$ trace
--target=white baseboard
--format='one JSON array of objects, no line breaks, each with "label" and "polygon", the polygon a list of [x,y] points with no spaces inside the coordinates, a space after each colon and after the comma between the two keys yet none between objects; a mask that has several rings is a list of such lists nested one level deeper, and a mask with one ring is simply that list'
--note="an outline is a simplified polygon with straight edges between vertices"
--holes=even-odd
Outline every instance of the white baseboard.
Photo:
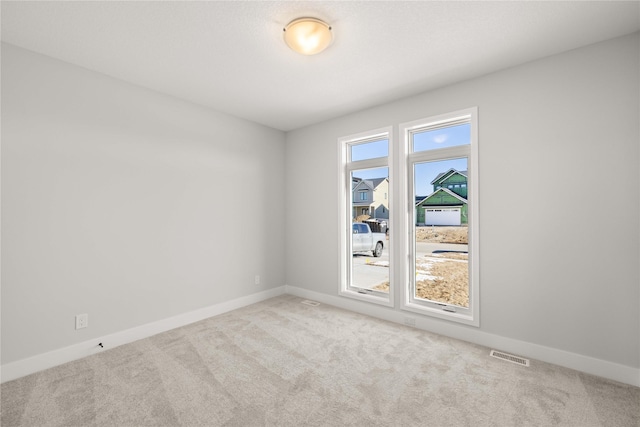
[{"label": "white baseboard", "polygon": [[[1,366],[0,377],[2,383],[75,360],[109,349],[148,337],[237,309],[277,296],[284,294],[285,286],[271,289],[182,314],[115,333],[105,336],[94,338],[90,340],[70,346],[16,361]],[[97,343],[103,343],[104,348],[99,347]]]},{"label": "white baseboard", "polygon": [[[253,304],[285,293],[320,302],[396,323],[403,324],[406,316],[416,320],[416,327],[425,330],[530,358],[562,366],[635,386],[640,387],[640,369],[557,349],[487,333],[473,328],[462,327],[390,308],[362,302],[347,298],[319,293],[301,288],[287,285],[210,306],[112,334],[3,365],[0,369],[0,382],[5,382],[91,355],[109,349],[148,337]],[[97,343],[103,343],[104,348],[98,347]]]},{"label": "white baseboard", "polygon": [[403,324],[406,317],[414,318],[417,328],[499,350],[557,365],[639,387],[640,387],[640,369],[554,348],[483,332],[475,328],[470,328],[440,321],[412,313],[362,302],[348,298],[320,293],[293,286],[287,285],[285,289],[285,293],[331,305],[348,310],[393,322]]}]

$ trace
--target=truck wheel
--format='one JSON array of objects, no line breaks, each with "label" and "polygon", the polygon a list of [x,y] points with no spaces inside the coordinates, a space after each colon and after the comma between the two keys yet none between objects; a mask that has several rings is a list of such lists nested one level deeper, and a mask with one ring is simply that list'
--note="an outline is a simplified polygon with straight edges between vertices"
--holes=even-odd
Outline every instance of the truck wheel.
[{"label": "truck wheel", "polygon": [[375,248],[372,252],[374,257],[380,257],[382,254],[383,248],[383,244],[380,242],[378,242],[375,247]]}]

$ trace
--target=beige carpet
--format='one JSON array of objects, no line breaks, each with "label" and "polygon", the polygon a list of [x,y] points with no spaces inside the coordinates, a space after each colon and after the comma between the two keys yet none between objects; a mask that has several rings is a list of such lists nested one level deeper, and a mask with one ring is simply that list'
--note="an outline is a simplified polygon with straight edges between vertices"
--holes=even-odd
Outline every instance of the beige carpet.
[{"label": "beige carpet", "polygon": [[302,304],[299,298],[285,295],[1,385],[1,426],[407,426],[640,426],[640,389],[536,361],[528,368],[489,357],[489,349],[323,305],[312,307]]}]

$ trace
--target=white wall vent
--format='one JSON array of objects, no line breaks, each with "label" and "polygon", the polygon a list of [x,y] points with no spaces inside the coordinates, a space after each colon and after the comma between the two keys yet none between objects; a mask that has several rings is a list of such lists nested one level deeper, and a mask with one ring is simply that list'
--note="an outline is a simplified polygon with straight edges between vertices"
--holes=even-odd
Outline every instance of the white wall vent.
[{"label": "white wall vent", "polygon": [[530,366],[530,360],[517,356],[501,352],[495,350],[491,350],[490,356],[523,366],[528,367]]},{"label": "white wall vent", "polygon": [[319,306],[320,304],[319,302],[308,300],[304,300],[300,302],[303,304],[305,304],[311,306]]}]

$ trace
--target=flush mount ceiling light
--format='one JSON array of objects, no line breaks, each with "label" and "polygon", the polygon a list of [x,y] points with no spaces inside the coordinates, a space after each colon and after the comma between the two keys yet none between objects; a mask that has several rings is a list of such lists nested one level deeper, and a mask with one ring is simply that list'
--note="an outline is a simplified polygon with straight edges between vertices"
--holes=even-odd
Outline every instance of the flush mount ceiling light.
[{"label": "flush mount ceiling light", "polygon": [[284,39],[287,45],[293,50],[301,54],[308,55],[313,55],[319,53],[328,47],[332,41],[332,35],[331,26],[321,20],[314,18],[300,18],[292,21],[284,28]]}]

